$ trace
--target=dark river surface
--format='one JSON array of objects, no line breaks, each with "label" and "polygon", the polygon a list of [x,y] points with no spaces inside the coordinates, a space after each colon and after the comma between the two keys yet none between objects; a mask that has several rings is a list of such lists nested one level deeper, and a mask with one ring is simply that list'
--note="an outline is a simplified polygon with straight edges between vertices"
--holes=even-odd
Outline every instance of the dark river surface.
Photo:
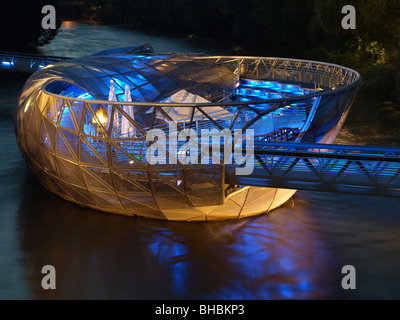
[{"label": "dark river surface", "polygon": [[[279,299],[400,299],[400,199],[298,191],[291,201],[272,213],[237,221],[200,223],[188,223],[157,221],[112,215],[82,208],[61,199],[48,192],[32,178],[17,147],[14,131],[13,115],[17,97],[26,79],[26,75],[2,74],[0,80],[0,299]],[[156,36],[109,26],[67,22],[63,26],[63,30],[52,43],[41,49],[42,54],[76,57],[82,56],[106,49],[150,43],[157,52],[203,52],[209,54],[226,54],[230,51],[197,46],[188,40]],[[400,146],[400,105],[385,97],[359,92],[346,123],[335,143],[393,146]],[[356,267],[357,290],[344,291],[341,286],[341,268],[347,264]],[[56,290],[42,290],[42,268],[45,264],[56,267]]]}]

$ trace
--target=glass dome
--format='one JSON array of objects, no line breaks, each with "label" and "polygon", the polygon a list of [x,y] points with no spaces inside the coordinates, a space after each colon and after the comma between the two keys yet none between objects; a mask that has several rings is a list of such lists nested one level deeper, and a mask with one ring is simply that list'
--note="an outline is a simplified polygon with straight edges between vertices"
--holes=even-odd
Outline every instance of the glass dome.
[{"label": "glass dome", "polygon": [[[18,144],[28,166],[38,181],[53,193],[80,205],[112,213],[160,219],[194,221],[235,219],[267,212],[283,204],[294,194],[295,190],[232,185],[225,173],[228,167],[244,167],[240,163],[226,160],[226,151],[239,144],[244,148],[259,141],[280,141],[332,143],[346,119],[361,79],[358,73],[350,69],[326,63],[291,59],[247,57],[207,56],[201,54],[155,53],[146,46],[141,52],[125,50],[110,50],[86,57],[59,62],[36,71],[27,81],[20,95],[16,112],[16,132]],[[158,149],[154,154],[158,161],[149,161],[149,150],[156,145]],[[203,141],[217,143],[218,151],[202,145]],[[165,134],[165,140],[152,137],[155,132]],[[250,143],[246,132],[252,131],[254,141]]]}]

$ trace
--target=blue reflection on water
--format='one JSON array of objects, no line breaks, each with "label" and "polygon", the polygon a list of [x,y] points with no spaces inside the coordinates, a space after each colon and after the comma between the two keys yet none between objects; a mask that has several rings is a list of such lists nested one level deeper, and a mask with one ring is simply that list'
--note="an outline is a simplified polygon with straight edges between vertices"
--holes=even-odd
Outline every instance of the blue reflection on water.
[{"label": "blue reflection on water", "polygon": [[187,291],[188,278],[190,264],[186,257],[188,252],[187,245],[175,237],[171,231],[165,230],[159,231],[152,233],[151,242],[147,246],[152,255],[156,258],[161,267],[165,268],[168,270],[171,280],[171,288],[177,295],[184,295]]}]

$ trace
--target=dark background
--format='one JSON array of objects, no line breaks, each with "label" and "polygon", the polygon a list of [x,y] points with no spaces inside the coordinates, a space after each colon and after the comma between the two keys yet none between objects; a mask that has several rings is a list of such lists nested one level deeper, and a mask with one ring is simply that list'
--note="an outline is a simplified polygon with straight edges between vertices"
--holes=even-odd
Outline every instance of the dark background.
[{"label": "dark background", "polygon": [[[58,30],[42,30],[41,25],[42,15],[41,8],[47,4],[55,5],[57,12],[57,29],[63,19],[89,20],[162,34],[171,34],[199,41],[207,42],[220,47],[229,47],[238,54],[249,55],[274,56],[318,60],[341,64],[358,70],[364,78],[363,87],[378,92],[400,96],[400,61],[399,57],[400,35],[400,0],[394,0],[301,0],[145,0],[92,0],[76,1],[36,0],[4,0],[2,4],[0,23],[0,50],[34,52],[37,48],[50,42],[55,36]],[[356,30],[344,30],[340,24],[344,16],[341,12],[344,5],[352,5],[356,8],[357,18]]]}]

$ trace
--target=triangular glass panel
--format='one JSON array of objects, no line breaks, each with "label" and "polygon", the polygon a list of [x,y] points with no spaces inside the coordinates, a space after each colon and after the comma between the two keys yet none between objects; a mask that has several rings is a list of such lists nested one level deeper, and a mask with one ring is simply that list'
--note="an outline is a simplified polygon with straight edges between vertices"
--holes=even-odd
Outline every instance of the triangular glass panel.
[{"label": "triangular glass panel", "polygon": [[41,153],[41,157],[42,165],[45,170],[46,171],[56,176],[60,175],[57,167],[55,163],[55,160],[51,154],[45,151]]},{"label": "triangular glass panel", "polygon": [[101,169],[86,167],[81,167],[82,169],[82,174],[83,174],[85,178],[86,184],[89,189],[104,190],[111,192],[115,192],[112,180],[109,171],[106,169]]},{"label": "triangular glass panel", "polygon": [[35,102],[31,105],[32,111],[29,126],[29,135],[33,135],[35,137],[35,141],[38,137],[38,135],[40,123],[40,119],[42,116],[39,111]]},{"label": "triangular glass panel", "polygon": [[88,164],[94,165],[107,166],[107,160],[103,158],[99,152],[99,151],[104,153],[105,155],[107,151],[108,150],[103,150],[95,149],[87,140],[82,138],[81,141],[81,161]]},{"label": "triangular glass panel", "polygon": [[152,185],[154,193],[170,193],[168,192],[174,193],[178,192],[180,194],[185,194],[185,190],[184,188],[185,184],[184,182],[183,171],[177,170],[170,171],[158,172],[152,172]]},{"label": "triangular glass panel", "polygon": [[176,88],[176,84],[171,80],[167,77],[164,77],[159,79],[154,82],[154,86],[158,89],[159,92],[164,92],[162,93],[168,92]]},{"label": "triangular glass panel", "polygon": [[[27,143],[25,146],[29,151],[31,157],[36,157],[41,156],[37,154],[40,153],[39,146],[36,136],[37,135],[31,134],[29,134],[25,136]],[[52,152],[52,151],[50,147],[48,152]]]},{"label": "triangular glass panel", "polygon": [[126,105],[124,106],[115,106],[116,110],[119,116],[118,123],[118,129],[116,130],[115,121],[114,123],[112,133],[112,138],[129,139],[144,137],[144,132],[139,125],[135,122],[135,116],[136,108],[132,106]]},{"label": "triangular glass panel", "polygon": [[153,196],[141,193],[123,191],[119,193],[119,197],[121,201],[128,211],[134,214],[142,215],[143,212],[155,211],[159,210],[158,206],[155,202]]},{"label": "triangular glass panel", "polygon": [[50,120],[46,118],[42,118],[47,131],[49,137],[54,148],[55,144],[55,138],[56,128],[54,123]]},{"label": "triangular glass panel", "polygon": [[22,129],[26,132],[27,132],[30,125],[31,116],[32,114],[32,109],[34,108],[29,107],[22,118]]},{"label": "triangular glass panel", "polygon": [[129,83],[128,82],[126,78],[120,74],[116,75],[114,75],[111,77],[115,84],[115,91],[117,95],[122,94],[124,93],[125,89],[125,85]]},{"label": "triangular glass panel", "polygon": [[157,97],[159,96],[159,92],[155,89],[153,85],[149,84],[147,84],[140,87],[139,86],[139,90],[144,97],[145,97],[146,101],[151,101]]},{"label": "triangular glass panel", "polygon": [[158,205],[159,208],[163,210],[174,209],[172,210],[181,209],[188,209],[193,208],[193,206],[186,196],[184,196],[176,194],[171,194],[165,195],[157,194],[159,195],[155,195],[156,201]]},{"label": "triangular glass panel", "polygon": [[186,188],[196,188],[201,187],[205,188],[207,185],[209,189],[214,186],[220,188],[222,183],[221,181],[222,169],[222,165],[214,165],[212,166],[206,166],[198,168],[194,168],[193,166],[189,166],[185,167],[184,173],[186,184]]},{"label": "triangular glass panel", "polygon": [[105,139],[100,139],[92,137],[85,137],[83,139],[87,145],[91,147],[94,152],[95,150],[96,154],[98,154],[100,159],[105,162],[107,162],[108,156],[108,141]]},{"label": "triangular glass panel", "polygon": [[96,204],[87,190],[76,186],[68,185],[70,184],[65,184],[63,187],[65,192],[66,192],[71,196],[72,200],[72,202],[76,202],[83,206],[87,205],[91,206],[95,206]]},{"label": "triangular glass panel", "polygon": [[[85,184],[84,180],[80,180],[73,172],[74,171],[72,165],[71,167],[71,163],[58,158],[57,161],[58,167],[60,171],[61,176],[65,182],[72,184],[77,185],[84,188],[86,187]],[[78,171],[80,170],[78,166]]]},{"label": "triangular glass panel", "polygon": [[118,169],[113,171],[114,175],[118,175],[124,179],[129,181],[132,184],[136,186],[140,189],[149,194],[151,194],[152,193],[147,172],[148,171],[144,171],[135,169],[130,169],[132,170],[119,168]]},{"label": "triangular glass panel", "polygon": [[141,168],[147,170],[146,159],[146,153],[144,148],[143,141],[136,141],[132,140],[126,141],[123,140],[119,141],[115,141],[114,143],[110,143],[111,152],[112,156],[111,158],[112,162],[111,163],[113,167],[123,168],[128,169],[136,169]]},{"label": "triangular glass panel", "polygon": [[56,136],[57,149],[57,153],[59,157],[63,157],[70,160],[77,161],[76,153],[75,155],[72,150],[72,149],[67,140],[61,132],[61,130],[58,130]]},{"label": "triangular glass panel", "polygon": [[164,74],[154,68],[148,67],[150,68],[146,68],[142,69],[139,71],[144,78],[150,82],[153,81],[163,75]]},{"label": "triangular glass panel", "polygon": [[126,82],[132,89],[132,87],[134,88],[138,86],[140,86],[148,82],[147,81],[147,80],[142,77],[139,73],[135,72],[131,72],[131,73],[124,74],[125,79],[126,77]]},{"label": "triangular glass panel", "polygon": [[45,144],[49,147],[50,147],[53,152],[55,151],[55,134],[56,130],[53,124],[51,121],[43,117],[42,118],[42,125],[45,129],[47,134],[47,138],[48,144]]},{"label": "triangular glass panel", "polygon": [[124,179],[118,175],[114,174],[113,176],[113,180],[115,187],[116,192],[119,194],[121,191],[126,192],[139,192],[143,193],[143,189],[142,191],[137,185],[133,184],[127,180],[125,179]]},{"label": "triangular glass panel", "polygon": [[116,193],[111,193],[100,191],[96,191],[95,196],[96,196],[96,200],[105,200],[108,205],[107,204],[103,205],[107,208],[111,208],[117,211],[117,210],[121,210],[126,211],[122,205],[120,200],[119,199],[115,194]]},{"label": "triangular glass panel", "polygon": [[114,190],[114,186],[110,171],[107,169],[92,168],[88,168],[89,172],[95,176],[104,183],[111,189]]},{"label": "triangular glass panel", "polygon": [[127,61],[127,65],[131,68],[135,70],[141,69],[147,67],[147,65],[140,59],[135,58],[128,62]]},{"label": "triangular glass panel", "polygon": [[80,185],[85,188],[86,188],[85,182],[86,182],[82,173],[81,167],[77,164],[74,162],[66,161],[62,159],[59,159],[70,171],[80,182]]},{"label": "triangular glass panel", "polygon": [[[62,110],[64,103],[65,105],[65,100],[57,98],[58,99],[47,99],[47,101],[43,110],[47,118],[54,122],[54,123],[57,122],[59,111]],[[42,103],[44,102],[40,102],[38,103]]]},{"label": "triangular glass panel", "polygon": [[131,91],[131,96],[133,101],[146,101],[146,100],[142,94],[138,89],[136,89]]},{"label": "triangular glass panel", "polygon": [[[79,140],[79,135],[71,132],[66,129],[59,128],[58,131],[59,136],[57,141],[59,144],[58,148],[60,153],[66,156],[71,155],[73,160],[78,159],[80,141]],[[67,151],[62,152],[62,150],[66,150]]]},{"label": "triangular glass panel", "polygon": [[[142,174],[137,174],[134,169],[133,170],[129,172],[129,175],[126,170],[121,170],[125,172],[123,173],[122,174],[120,170],[116,170],[112,171],[113,175],[113,179],[114,178],[121,182],[120,183],[119,186],[119,190],[123,190],[127,191],[132,190],[138,190],[145,193],[151,194],[152,192],[150,188],[150,183],[149,185],[147,176],[143,176]],[[120,167],[117,168],[120,169]]]},{"label": "triangular glass panel", "polygon": [[44,124],[44,120],[41,120],[41,125],[39,131],[39,144],[44,147],[47,148],[53,152],[53,147],[52,147],[50,139],[47,132],[46,127]]},{"label": "triangular glass panel", "polygon": [[[107,108],[103,105],[93,104],[86,104],[86,111],[83,129],[82,133],[88,135],[102,137],[106,136],[106,126],[107,122],[108,112]],[[111,104],[108,108],[112,108]]]},{"label": "triangular glass panel", "polygon": [[74,118],[73,112],[70,112],[70,109],[68,105],[65,105],[64,110],[63,108],[62,113],[60,121],[60,126],[67,128],[74,131],[77,131],[77,126],[76,128],[75,122],[76,122]]},{"label": "triangular glass panel", "polygon": [[[111,151],[111,162],[112,166],[125,167],[129,168],[138,161],[123,150],[124,149],[117,147],[114,143],[110,145]],[[121,144],[125,144],[128,145],[129,141],[125,141],[127,142],[121,142]]]},{"label": "triangular glass panel", "polygon": [[83,118],[82,120],[82,118],[85,113],[86,109],[86,107],[84,103],[77,101],[73,101],[70,106],[70,110],[72,109],[78,128],[82,125]]},{"label": "triangular glass panel", "polygon": [[55,120],[57,115],[56,111],[56,107],[55,103],[53,103],[51,103],[51,100],[54,100],[53,102],[55,102],[54,98],[50,99],[48,95],[41,92],[36,98],[35,100],[38,105],[40,110],[43,115],[46,115],[53,120]]},{"label": "triangular glass panel", "polygon": [[157,195],[162,195],[166,197],[172,196],[184,196],[184,190],[177,188],[176,187],[177,183],[175,181],[174,185],[169,185],[169,184],[157,179],[153,179],[152,182],[152,189],[154,194]]},{"label": "triangular glass panel", "polygon": [[66,192],[64,186],[66,185],[63,183],[58,179],[52,176],[47,176],[46,179],[43,180],[44,184],[50,191],[63,197],[64,198],[68,198],[72,200],[72,197],[68,194]]}]

